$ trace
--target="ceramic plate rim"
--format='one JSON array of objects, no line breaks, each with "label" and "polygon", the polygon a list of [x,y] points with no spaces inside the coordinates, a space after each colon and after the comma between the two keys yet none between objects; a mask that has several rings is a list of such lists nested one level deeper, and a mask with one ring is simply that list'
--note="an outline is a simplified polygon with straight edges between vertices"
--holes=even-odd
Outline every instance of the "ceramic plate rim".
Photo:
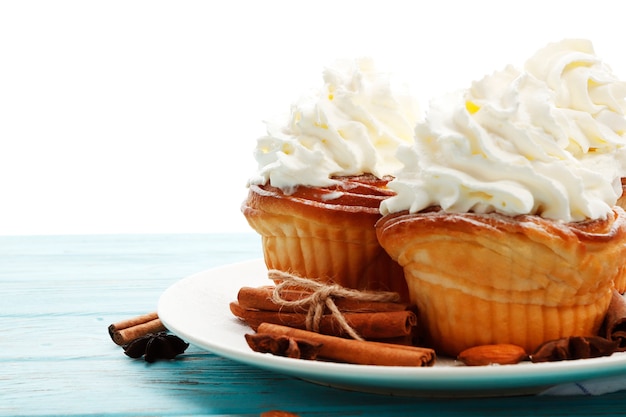
[{"label": "ceramic plate rim", "polygon": [[[270,284],[264,262],[261,258],[208,269],[191,275],[176,282],[163,292],[158,303],[158,315],[170,331],[191,343],[218,355],[238,362],[326,385],[363,391],[393,394],[450,396],[469,395],[500,395],[536,393],[557,384],[626,374],[626,352],[607,357],[572,361],[535,364],[526,363],[514,365],[477,367],[455,366],[438,366],[427,368],[388,367],[298,360],[254,352],[245,345],[244,334],[253,332],[230,313],[228,303],[236,299],[237,291],[243,286],[257,286]],[[242,340],[229,343],[227,339],[239,336]]]}]

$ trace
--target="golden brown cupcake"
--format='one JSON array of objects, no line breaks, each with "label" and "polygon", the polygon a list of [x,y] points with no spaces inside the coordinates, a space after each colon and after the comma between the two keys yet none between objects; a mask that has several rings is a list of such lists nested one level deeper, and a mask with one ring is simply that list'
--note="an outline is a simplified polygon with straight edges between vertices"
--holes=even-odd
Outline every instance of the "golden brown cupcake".
[{"label": "golden brown cupcake", "polygon": [[377,240],[374,225],[381,216],[379,210],[380,201],[393,194],[386,186],[387,179],[380,180],[370,175],[342,178],[341,183],[333,187],[319,188],[299,186],[293,194],[285,195],[279,188],[260,185],[251,185],[248,198],[241,208],[249,223],[262,237],[264,256],[267,267],[292,273],[298,276],[330,281],[346,287],[362,290],[379,290],[399,292],[404,300],[409,299],[402,268],[386,253]]},{"label": "golden brown cupcake", "polygon": [[612,281],[622,266],[626,251],[626,214],[617,206],[606,219],[569,223],[562,223],[531,215],[507,216],[495,214],[447,213],[441,210],[429,210],[414,214],[400,213],[386,216],[377,224],[378,238],[387,251],[404,266],[412,302],[416,303],[433,345],[438,352],[454,356],[466,348],[483,344],[506,343],[516,344],[531,352],[544,341],[573,335],[584,336],[597,335],[611,298]]},{"label": "golden brown cupcake", "polygon": [[414,147],[403,158],[405,166],[388,185],[397,194],[380,203],[384,216],[377,224],[378,239],[389,255],[404,267],[411,300],[419,306],[421,324],[428,330],[431,343],[443,354],[456,355],[463,349],[482,344],[509,343],[523,346],[529,353],[541,343],[558,337],[595,335],[607,311],[611,290],[623,281],[626,238],[624,211],[616,205],[621,192],[614,187],[623,174],[621,156],[624,140],[613,127],[624,124],[622,84],[610,76],[585,41],[566,41],[543,48],[522,70],[509,66],[472,84],[471,88],[433,99],[425,122],[417,125]]},{"label": "golden brown cupcake", "polygon": [[370,59],[339,62],[324,72],[324,85],[321,90],[295,103],[286,122],[276,125],[268,124],[268,134],[257,141],[255,156],[259,166],[258,173],[249,180],[249,194],[241,209],[249,223],[262,237],[264,256],[268,268],[289,272],[307,278],[330,281],[346,287],[359,289],[397,291],[406,299],[407,293],[402,270],[381,247],[376,238],[374,224],[380,217],[379,204],[394,193],[386,187],[390,175],[401,165],[396,158],[396,151],[402,145],[411,145],[413,138],[413,129],[420,113],[411,95],[395,93],[388,75],[376,71]]}]

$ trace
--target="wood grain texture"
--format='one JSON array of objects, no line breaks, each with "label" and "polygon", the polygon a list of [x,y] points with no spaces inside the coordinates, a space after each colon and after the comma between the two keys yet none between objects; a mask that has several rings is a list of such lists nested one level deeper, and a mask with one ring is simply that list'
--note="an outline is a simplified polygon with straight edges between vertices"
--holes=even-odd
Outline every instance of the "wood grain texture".
[{"label": "wood grain texture", "polygon": [[173,283],[186,276],[204,269],[262,256],[257,235],[238,235],[55,236],[0,237],[0,285],[2,297],[0,304],[0,416],[55,416],[59,415],[152,416],[257,416],[264,411],[276,409],[290,411],[303,416],[376,416],[437,415],[441,416],[482,415],[555,416],[619,415],[625,411],[626,391],[595,397],[534,397],[475,399],[428,399],[395,397],[344,391],[313,384],[236,363],[192,346],[178,360],[149,363],[128,358],[109,338],[106,327],[115,321],[154,310],[160,294]]}]

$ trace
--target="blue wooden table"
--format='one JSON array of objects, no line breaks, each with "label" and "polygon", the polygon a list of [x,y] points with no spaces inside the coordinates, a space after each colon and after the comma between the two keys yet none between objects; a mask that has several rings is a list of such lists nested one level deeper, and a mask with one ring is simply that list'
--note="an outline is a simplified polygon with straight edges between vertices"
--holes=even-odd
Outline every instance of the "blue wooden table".
[{"label": "blue wooden table", "polygon": [[537,396],[470,399],[435,399],[396,397],[345,391],[321,386],[236,363],[193,346],[175,360],[151,363],[128,358],[109,338],[106,327],[113,322],[155,310],[160,294],[178,280],[196,272],[261,256],[260,239],[254,234],[215,235],[0,236],[0,284],[2,291],[0,307],[0,416],[104,415],[135,416],[227,415],[256,416],[267,410],[285,410],[303,416],[390,416],[423,415],[454,416],[460,415],[555,416],[626,415],[626,391],[596,396]]}]

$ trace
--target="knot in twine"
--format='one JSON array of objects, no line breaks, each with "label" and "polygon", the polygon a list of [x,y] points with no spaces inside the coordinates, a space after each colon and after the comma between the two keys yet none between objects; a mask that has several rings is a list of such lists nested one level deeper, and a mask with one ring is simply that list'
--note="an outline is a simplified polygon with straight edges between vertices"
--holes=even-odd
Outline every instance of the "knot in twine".
[{"label": "knot in twine", "polygon": [[[310,278],[304,278],[282,271],[272,269],[268,271],[269,279],[282,281],[275,286],[272,296],[272,301],[277,304],[283,306],[308,308],[305,323],[307,330],[318,332],[324,309],[328,308],[340,327],[352,338],[358,340],[364,340],[348,323],[344,316],[334,302],[334,298],[344,298],[361,301],[388,302],[399,302],[399,294],[395,292],[384,292],[362,291],[346,288],[336,284],[323,283]],[[282,299],[281,292],[285,287],[298,287],[312,291],[310,295],[294,301]]]}]

